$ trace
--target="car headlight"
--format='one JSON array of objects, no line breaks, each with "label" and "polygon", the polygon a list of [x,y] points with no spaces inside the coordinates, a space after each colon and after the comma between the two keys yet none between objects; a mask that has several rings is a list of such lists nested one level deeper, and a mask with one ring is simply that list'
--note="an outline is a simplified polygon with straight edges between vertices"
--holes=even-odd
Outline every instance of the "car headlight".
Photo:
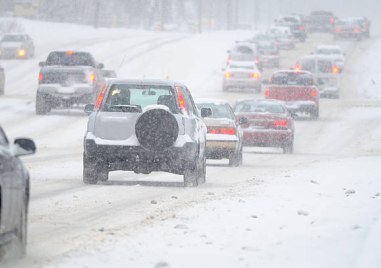
[{"label": "car headlight", "polygon": [[18,56],[23,57],[26,55],[26,50],[24,49],[19,49],[18,54]]}]

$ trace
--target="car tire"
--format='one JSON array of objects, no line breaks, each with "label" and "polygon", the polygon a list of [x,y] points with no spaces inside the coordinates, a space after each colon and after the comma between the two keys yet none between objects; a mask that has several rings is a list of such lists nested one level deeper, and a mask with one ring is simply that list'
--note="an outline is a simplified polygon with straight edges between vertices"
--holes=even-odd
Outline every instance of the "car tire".
[{"label": "car tire", "polygon": [[292,141],[287,143],[282,146],[283,152],[285,154],[292,154],[294,152],[294,148],[293,139]]},{"label": "car tire", "polygon": [[39,115],[44,115],[51,111],[51,107],[47,99],[45,94],[37,93],[36,100],[36,114]]},{"label": "car tire", "polygon": [[206,182],[206,158],[204,155],[202,162],[201,168],[199,170],[199,183],[201,184],[205,184]]},{"label": "car tire", "polygon": [[319,118],[319,108],[316,109],[312,111],[311,110],[310,117],[313,121],[314,120],[318,120]]},{"label": "car tire", "polygon": [[229,166],[232,166],[237,167],[241,165],[242,165],[243,155],[243,150],[242,148],[232,156],[229,160]]},{"label": "car tire", "polygon": [[206,164],[205,157],[202,158],[204,159],[200,161],[204,163],[195,163],[192,168],[192,165],[191,167],[187,167],[184,171],[184,186],[187,187],[197,187],[200,182],[201,184],[204,179],[203,176],[206,175],[206,169],[204,173],[203,169],[206,168]]},{"label": "car tire", "polygon": [[95,159],[92,159],[88,158],[84,153],[83,158],[83,180],[84,184],[97,184],[98,180],[97,168],[97,164]]}]

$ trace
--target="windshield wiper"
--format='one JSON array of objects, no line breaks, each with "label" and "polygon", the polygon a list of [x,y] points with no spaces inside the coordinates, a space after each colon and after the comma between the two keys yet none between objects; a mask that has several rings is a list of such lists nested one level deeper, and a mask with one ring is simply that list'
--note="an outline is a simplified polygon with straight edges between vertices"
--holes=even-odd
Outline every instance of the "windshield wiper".
[{"label": "windshield wiper", "polygon": [[117,111],[133,113],[142,113],[142,109],[140,105],[113,105],[108,109],[111,111]]}]

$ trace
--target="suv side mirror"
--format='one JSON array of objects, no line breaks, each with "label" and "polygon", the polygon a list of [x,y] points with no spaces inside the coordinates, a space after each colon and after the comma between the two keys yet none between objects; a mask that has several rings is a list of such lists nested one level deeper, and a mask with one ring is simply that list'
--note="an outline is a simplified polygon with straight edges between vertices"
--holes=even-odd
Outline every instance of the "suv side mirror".
[{"label": "suv side mirror", "polygon": [[39,62],[38,66],[39,64],[39,67],[41,67],[45,66],[45,62],[41,61],[43,62]]},{"label": "suv side mirror", "polygon": [[247,124],[249,122],[247,118],[246,117],[242,117],[240,118],[239,119],[239,125]]},{"label": "suv side mirror", "polygon": [[212,115],[212,110],[209,108],[201,108],[201,116],[202,118],[209,117]]},{"label": "suv side mirror", "polygon": [[94,111],[95,107],[95,105],[93,104],[86,104],[84,110],[84,112],[88,115],[89,115]]},{"label": "suv side mirror", "polygon": [[24,138],[19,138],[15,140],[14,143],[16,145],[15,154],[16,156],[20,156],[34,154],[36,151],[36,147],[34,141],[30,139]]}]

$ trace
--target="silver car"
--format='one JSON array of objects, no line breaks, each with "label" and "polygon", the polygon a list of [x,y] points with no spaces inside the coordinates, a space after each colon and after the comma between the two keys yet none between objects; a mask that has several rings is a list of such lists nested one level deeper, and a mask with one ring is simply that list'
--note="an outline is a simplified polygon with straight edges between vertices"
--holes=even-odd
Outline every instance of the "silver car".
[{"label": "silver car", "polygon": [[30,180],[28,172],[19,157],[24,155],[33,154],[36,150],[34,142],[29,139],[16,139],[13,145],[9,142],[2,128],[0,126],[0,215],[0,259],[8,257],[22,257],[26,252],[27,228],[27,221],[30,186]]},{"label": "silver car", "polygon": [[[83,172],[83,180],[85,184],[94,184],[100,181],[108,181],[109,171],[120,170],[146,174],[156,171],[163,171],[183,175],[185,186],[196,186],[201,183],[205,183],[206,169],[205,147],[206,143],[206,127],[196,107],[189,91],[185,85],[171,81],[151,80],[108,80],[108,86],[103,88],[96,102],[95,106],[90,104],[85,107],[85,111],[90,113],[87,130],[84,139]],[[207,116],[211,114],[210,109],[202,109],[202,116]]]},{"label": "silver car", "polygon": [[245,89],[248,88],[257,92],[261,92],[261,73],[257,66],[255,62],[245,61],[231,61],[227,68],[222,70],[224,71],[223,78],[223,90],[226,91],[233,88]]}]

